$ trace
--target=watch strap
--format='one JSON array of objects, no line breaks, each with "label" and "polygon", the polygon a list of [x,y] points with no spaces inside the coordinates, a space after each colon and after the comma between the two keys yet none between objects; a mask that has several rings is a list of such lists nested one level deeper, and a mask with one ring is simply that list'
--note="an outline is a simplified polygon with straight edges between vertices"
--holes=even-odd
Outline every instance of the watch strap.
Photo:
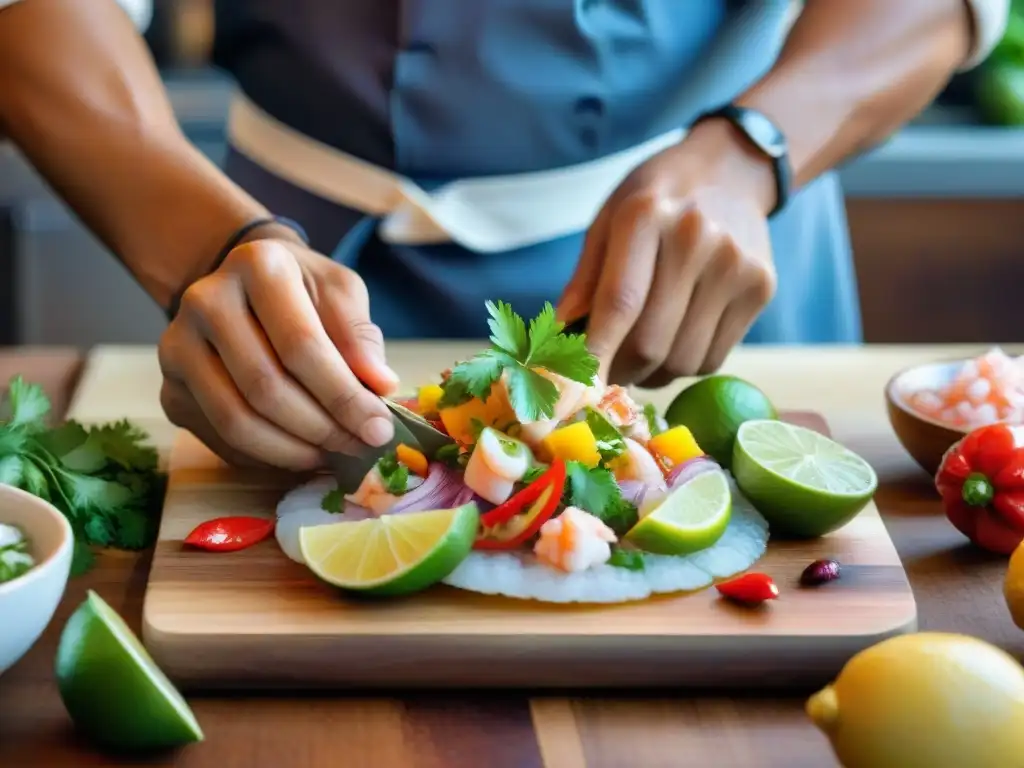
[{"label": "watch strap", "polygon": [[760,111],[732,104],[726,105],[700,115],[693,125],[708,119],[718,118],[727,120],[746,138],[751,145],[769,159],[772,165],[776,192],[776,203],[768,214],[768,218],[774,217],[786,204],[790,196],[792,183],[792,172],[785,136],[775,123]]}]

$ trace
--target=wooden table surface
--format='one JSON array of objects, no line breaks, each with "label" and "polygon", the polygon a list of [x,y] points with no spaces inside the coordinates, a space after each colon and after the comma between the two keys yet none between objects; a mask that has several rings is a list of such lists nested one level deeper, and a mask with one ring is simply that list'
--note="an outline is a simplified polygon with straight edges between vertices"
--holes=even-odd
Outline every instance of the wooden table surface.
[{"label": "wooden table surface", "polygon": [[[94,571],[71,582],[56,617],[38,644],[0,679],[0,767],[146,765],[197,768],[324,767],[497,768],[641,768],[661,766],[823,768],[837,765],[827,744],[803,716],[804,690],[785,694],[751,691],[738,695],[630,691],[560,697],[461,692],[327,696],[209,696],[190,699],[208,737],[204,743],[137,762],[100,755],[75,736],[57,694],[52,673],[54,651],[62,624],[90,587],[98,590],[138,630],[148,567],[148,555],[113,552],[102,555]],[[814,409],[826,415],[837,438],[872,461],[881,479],[876,500],[908,571],[918,603],[921,629],[964,632],[991,641],[1021,658],[1024,654],[1024,634],[1011,623],[1000,592],[1005,560],[976,551],[945,521],[927,478],[900,449],[886,421],[882,389],[890,374],[908,364],[977,353],[974,347],[880,347],[855,349],[741,349],[726,368],[760,384],[780,407]],[[94,351],[83,368],[83,357],[70,350],[10,350],[0,353],[0,382],[17,372],[44,385],[60,410],[70,404],[70,414],[89,422],[128,417],[149,429],[165,453],[173,433],[157,405],[159,377],[152,348],[114,349]],[[418,382],[466,347],[394,345],[390,356],[405,381]],[[662,391],[651,398],[664,405],[671,393]]]}]

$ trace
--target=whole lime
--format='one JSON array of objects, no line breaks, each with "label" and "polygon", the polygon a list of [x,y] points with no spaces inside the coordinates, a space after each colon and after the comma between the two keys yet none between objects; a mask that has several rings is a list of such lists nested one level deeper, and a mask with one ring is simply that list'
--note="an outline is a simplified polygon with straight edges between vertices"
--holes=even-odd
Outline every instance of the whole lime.
[{"label": "whole lime", "polygon": [[775,407],[764,392],[754,385],[738,377],[722,374],[717,374],[698,380],[682,391],[670,404],[664,416],[670,426],[683,425],[689,428],[701,449],[711,456],[721,465],[727,468],[731,466],[734,440],[740,425],[749,420],[760,419],[776,419],[778,415]]}]

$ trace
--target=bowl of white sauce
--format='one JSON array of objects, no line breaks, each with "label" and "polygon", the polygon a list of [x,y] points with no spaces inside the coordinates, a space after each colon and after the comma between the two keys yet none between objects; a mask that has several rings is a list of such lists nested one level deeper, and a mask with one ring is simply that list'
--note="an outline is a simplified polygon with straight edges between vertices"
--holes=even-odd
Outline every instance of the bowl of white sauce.
[{"label": "bowl of white sauce", "polygon": [[36,496],[10,486],[0,484],[0,674],[15,664],[36,642],[50,622],[63,595],[69,576],[73,550],[73,533],[67,520],[54,506]]}]

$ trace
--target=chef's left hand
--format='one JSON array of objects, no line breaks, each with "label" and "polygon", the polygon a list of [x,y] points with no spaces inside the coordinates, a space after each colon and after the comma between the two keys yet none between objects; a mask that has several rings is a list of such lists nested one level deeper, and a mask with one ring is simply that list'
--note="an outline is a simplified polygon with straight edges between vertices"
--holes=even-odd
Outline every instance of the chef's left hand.
[{"label": "chef's left hand", "polygon": [[602,373],[611,382],[663,386],[678,377],[711,372],[719,368],[732,348],[739,343],[775,292],[776,281],[766,217],[775,202],[774,178],[770,162],[756,153],[732,125],[719,119],[699,123],[683,141],[656,155],[629,175],[604,205],[587,235],[579,264],[559,304],[559,317],[569,323],[589,313],[588,344],[602,363]]}]

